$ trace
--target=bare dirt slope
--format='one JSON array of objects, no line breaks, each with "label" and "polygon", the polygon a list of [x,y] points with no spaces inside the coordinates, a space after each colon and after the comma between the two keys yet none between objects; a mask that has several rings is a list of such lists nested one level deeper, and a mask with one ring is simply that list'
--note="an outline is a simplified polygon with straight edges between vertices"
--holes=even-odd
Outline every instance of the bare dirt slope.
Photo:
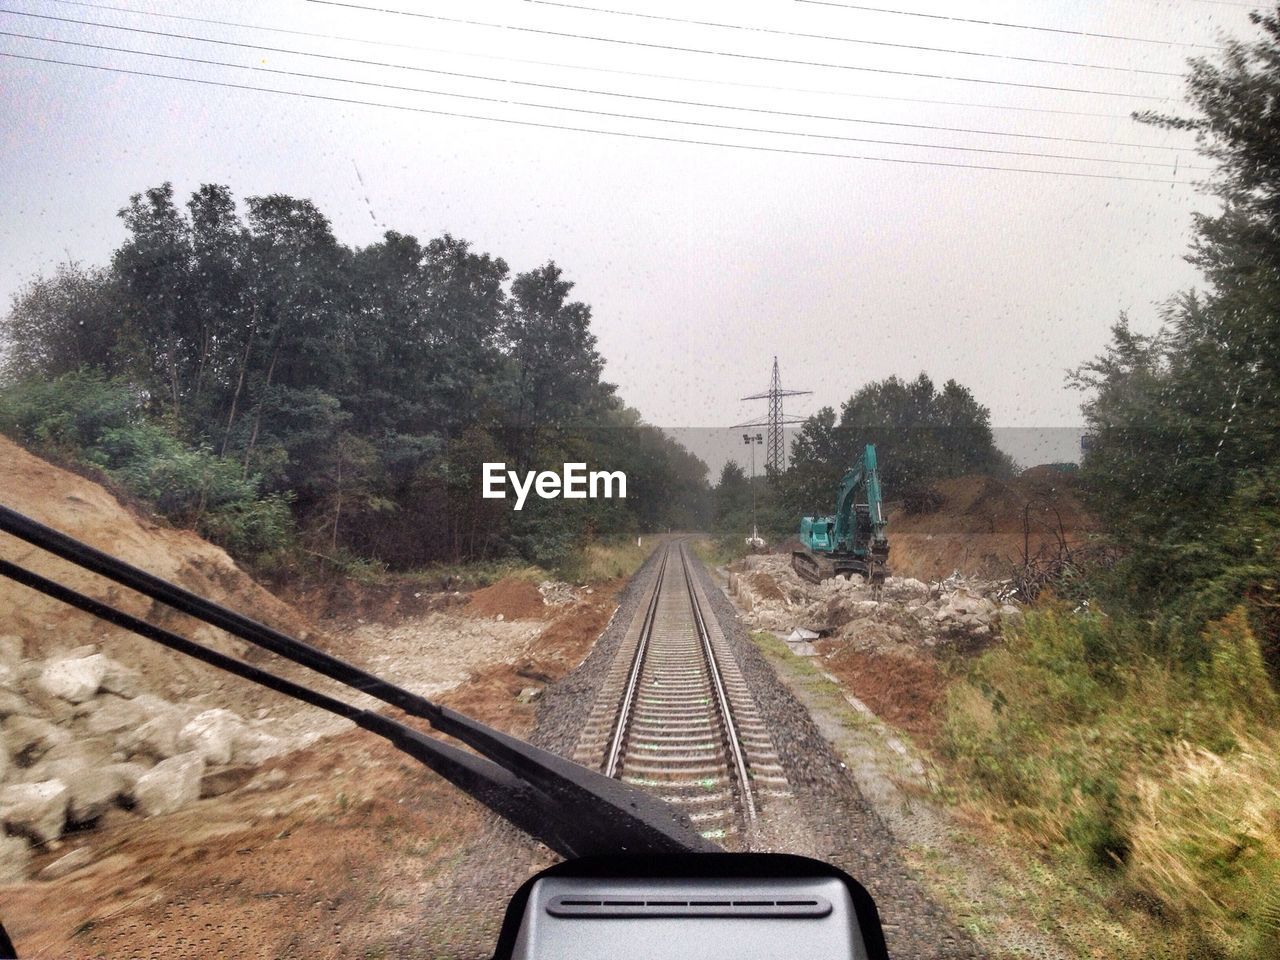
[{"label": "bare dirt slope", "polygon": [[986,476],[966,476],[943,481],[935,485],[942,502],[933,510],[912,514],[897,506],[889,515],[890,567],[895,575],[926,580],[942,579],[957,570],[971,576],[1000,577],[1025,558],[1055,554],[1061,547],[1078,548],[1098,528],[1080,502],[1076,483],[1069,474],[1047,467],[1034,467],[1014,479],[1002,480]]},{"label": "bare dirt slope", "polygon": [[[346,723],[200,666],[40,597],[17,585],[0,580],[0,636],[18,636],[24,658],[3,675],[16,685],[8,702],[25,707],[47,661],[89,643],[141,675],[141,687],[191,711],[223,706],[247,718],[252,707],[289,748],[236,774],[237,778],[171,812],[149,816],[123,798],[88,824],[70,826],[61,837],[43,842],[14,835],[6,840],[30,851],[0,879],[0,915],[24,956],[379,957],[422,922],[422,898],[439,876],[456,870],[460,848],[490,819],[475,804],[411,760]],[[256,584],[221,551],[196,537],[143,518],[100,487],[0,440],[0,502],[204,595],[255,616],[498,727],[522,734],[530,730],[542,689],[578,664],[611,615],[620,581],[577,591],[563,584],[498,583],[474,601],[451,590],[429,595],[415,585],[402,597],[359,596],[363,587],[345,583],[355,602],[338,605],[339,615],[313,620]],[[242,653],[239,642],[186,621],[0,534],[0,555],[231,653]],[[22,784],[40,767],[39,745],[19,752],[13,743],[0,791]],[[49,715],[52,725],[78,738],[84,705],[65,704]],[[430,944],[430,956],[454,954],[453,934],[445,932]],[[85,704],[106,700],[119,709],[125,698],[100,692]],[[0,738],[9,738],[11,724],[29,720],[8,716],[0,726]],[[318,677],[308,684],[332,690]]]},{"label": "bare dirt slope", "polygon": [[[211,599],[250,613],[257,619],[307,640],[313,633],[305,619],[239,569],[225,552],[188,531],[174,529],[141,517],[98,484],[42,460],[0,436],[0,502],[32,518]],[[177,696],[199,691],[225,694],[212,697],[218,705],[242,708],[260,701],[256,688],[160,648],[153,643],[107,625],[7,579],[0,579],[0,633],[22,637],[26,658],[41,658],[88,643],[97,643],[105,654],[142,672],[149,687],[164,695]],[[0,556],[162,626],[181,628],[189,636],[229,654],[244,655],[245,645],[205,626],[192,627],[186,619],[6,534],[0,534]]]}]

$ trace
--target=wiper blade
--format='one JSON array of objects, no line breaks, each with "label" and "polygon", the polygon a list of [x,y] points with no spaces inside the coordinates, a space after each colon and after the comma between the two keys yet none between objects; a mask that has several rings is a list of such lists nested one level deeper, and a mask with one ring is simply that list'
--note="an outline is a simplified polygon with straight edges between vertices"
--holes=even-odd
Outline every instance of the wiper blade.
[{"label": "wiper blade", "polygon": [[0,574],[199,660],[348,719],[396,745],[517,826],[565,857],[626,852],[650,854],[717,851],[718,847],[695,831],[686,815],[649,794],[487,726],[252,619],[133,566],[1,505],[0,530],[213,626],[429,722],[437,730],[468,744],[487,760],[434,739],[388,717],[353,706],[183,638],[1,559]]}]

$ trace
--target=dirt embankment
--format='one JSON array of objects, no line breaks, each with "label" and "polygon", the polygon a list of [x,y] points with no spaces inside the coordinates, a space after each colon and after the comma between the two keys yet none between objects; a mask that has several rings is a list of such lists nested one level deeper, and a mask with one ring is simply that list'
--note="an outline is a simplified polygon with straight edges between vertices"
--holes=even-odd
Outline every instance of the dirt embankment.
[{"label": "dirt embankment", "polygon": [[[134,673],[137,688],[183,707],[224,707],[245,718],[266,710],[288,750],[254,765],[253,775],[219,794],[191,800],[174,811],[147,816],[123,796],[87,825],[45,842],[10,837],[31,849],[18,867],[27,879],[0,883],[0,916],[24,955],[79,957],[130,955],[343,957],[382,955],[422,918],[423,904],[434,880],[454,868],[460,846],[477,831],[485,816],[474,803],[384,743],[316,711],[204,667],[0,580],[0,636],[17,636],[24,659],[5,676],[15,684],[9,703],[55,704],[56,695],[35,693],[45,661],[89,643]],[[0,438],[0,500],[28,515],[211,598],[243,611],[505,730],[522,733],[531,729],[542,689],[578,664],[611,614],[619,581],[576,590],[565,585],[501,582],[475,596],[405,587],[379,591],[346,584],[324,620],[309,618],[256,584],[220,550],[194,536],[137,516],[96,484],[51,466]],[[239,642],[191,623],[8,537],[0,536],[0,555],[232,654],[246,653]],[[0,790],[30,779],[43,761],[38,743],[12,753]],[[74,739],[84,722],[81,708],[65,703],[48,721]],[[132,703],[133,688],[122,693],[99,691],[87,702]],[[324,681],[297,671],[310,685],[328,689]],[[431,951],[449,954],[452,944],[441,941]]]},{"label": "dirt embankment", "polygon": [[[100,485],[54,466],[0,436],[0,501],[17,511],[201,595],[251,614],[257,619],[304,639],[314,639],[314,631],[303,617],[247,576],[225,552],[189,531],[174,529],[135,515]],[[210,705],[255,709],[267,702],[256,687],[157,646],[122,629],[115,628],[9,580],[0,578],[0,633],[23,637],[25,657],[34,660],[94,642],[106,655],[140,672],[147,688],[163,696],[181,697],[205,694]],[[0,534],[0,557],[164,627],[175,629],[224,653],[243,657],[248,646],[208,626],[193,626],[190,620],[142,597],[5,534]]]},{"label": "dirt embankment", "polygon": [[942,579],[957,571],[970,576],[1000,578],[1026,559],[1057,554],[1062,549],[1076,549],[1086,542],[1098,527],[1082,505],[1075,480],[1070,474],[1048,467],[1034,467],[1014,479],[1002,480],[985,476],[967,476],[939,482],[935,489],[942,500],[934,510],[909,515],[901,506],[892,506],[889,514],[890,566],[895,575],[926,580]]}]

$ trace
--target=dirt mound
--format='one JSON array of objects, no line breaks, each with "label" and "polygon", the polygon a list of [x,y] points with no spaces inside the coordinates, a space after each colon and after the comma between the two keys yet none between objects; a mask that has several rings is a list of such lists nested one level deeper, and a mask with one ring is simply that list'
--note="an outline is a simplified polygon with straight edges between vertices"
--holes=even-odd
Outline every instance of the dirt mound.
[{"label": "dirt mound", "polygon": [[889,516],[890,566],[894,574],[928,580],[944,578],[956,570],[972,576],[1002,577],[1025,558],[1052,554],[1081,545],[1097,527],[1079,500],[1076,482],[1070,474],[1048,467],[1035,467],[1008,481],[986,476],[966,476],[939,482],[934,488],[943,500],[936,510],[911,515],[898,506],[891,506]]},{"label": "dirt mound", "polygon": [[781,601],[787,598],[774,579],[764,572],[757,572],[748,575],[752,586],[758,595],[764,599]]},{"label": "dirt mound", "polygon": [[[139,567],[304,639],[311,635],[308,625],[293,609],[273,596],[237,567],[228,555],[191,532],[170,528],[138,516],[98,484],[42,460],[0,436],[0,499],[5,505]],[[259,703],[258,689],[79,612],[6,579],[0,578],[0,634],[20,636],[26,658],[39,658],[95,642],[107,656],[141,672],[148,687],[174,697],[207,694],[215,703],[242,708]],[[0,534],[0,556],[122,609],[234,655],[243,655],[246,646],[205,625],[195,626],[184,617],[9,536]]]},{"label": "dirt mound", "polygon": [[468,616],[495,618],[501,615],[505,620],[524,619],[541,619],[547,611],[536,584],[526,579],[507,577],[470,594],[470,599],[463,611]]},{"label": "dirt mound", "polygon": [[947,679],[938,663],[930,659],[900,654],[887,654],[858,649],[824,640],[819,643],[827,668],[880,718],[905,731],[921,742],[930,742],[937,734],[940,718],[939,703],[945,694]]}]

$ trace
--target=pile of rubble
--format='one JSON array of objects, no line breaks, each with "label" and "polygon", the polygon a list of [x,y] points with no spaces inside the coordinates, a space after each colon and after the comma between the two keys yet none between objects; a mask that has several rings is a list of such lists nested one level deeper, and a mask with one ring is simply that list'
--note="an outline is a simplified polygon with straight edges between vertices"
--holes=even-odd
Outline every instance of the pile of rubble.
[{"label": "pile of rubble", "polygon": [[889,577],[878,592],[857,576],[850,580],[835,578],[814,585],[800,578],[791,567],[789,557],[778,555],[749,556],[730,570],[729,589],[752,627],[784,633],[799,628],[824,636],[838,636],[862,641],[865,645],[896,644],[924,646],[980,640],[998,635],[1004,627],[1022,618],[1021,609],[1009,597],[1009,582],[962,577],[957,573],[942,581],[927,583],[916,579]]},{"label": "pile of rubble", "polygon": [[25,878],[33,845],[55,844],[66,831],[93,826],[111,810],[122,809],[142,818],[172,812],[202,797],[222,794],[249,784],[261,762],[284,751],[284,741],[262,730],[264,720],[246,721],[230,710],[174,703],[144,691],[141,675],[87,645],[40,660],[24,660],[22,638],[0,635],[0,827],[0,884]]},{"label": "pile of rubble", "polygon": [[[544,604],[548,606],[562,606],[574,603],[578,598],[577,593],[572,585],[562,581],[545,580],[539,583],[538,590]],[[586,593],[592,593],[588,589]]]}]

